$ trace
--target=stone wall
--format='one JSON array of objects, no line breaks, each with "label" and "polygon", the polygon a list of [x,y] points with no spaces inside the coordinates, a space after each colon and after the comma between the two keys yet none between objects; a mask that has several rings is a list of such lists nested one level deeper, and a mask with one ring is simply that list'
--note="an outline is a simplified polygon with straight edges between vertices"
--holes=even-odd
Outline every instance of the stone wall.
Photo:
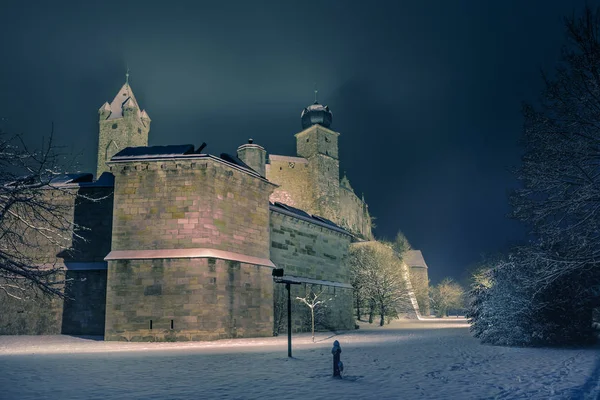
[{"label": "stone wall", "polygon": [[315,212],[313,193],[313,184],[308,162],[305,158],[270,155],[269,158],[270,163],[266,167],[266,176],[269,181],[279,185],[270,197],[270,202],[280,202],[303,210],[310,213]]},{"label": "stone wall", "polygon": [[340,187],[339,191],[340,195],[340,202],[339,225],[350,231],[358,234],[365,239],[372,240],[371,219],[366,208],[366,204],[360,199],[350,190]]},{"label": "stone wall", "polygon": [[107,119],[110,115],[110,110],[101,108],[99,111],[99,127],[97,163],[97,178],[103,173],[110,170],[106,163],[118,152],[127,147],[147,146],[150,127],[150,122],[149,118],[142,118],[138,108],[132,108],[123,110],[123,117],[112,119]]},{"label": "stone wall", "polygon": [[266,152],[263,147],[262,147],[251,142],[238,147],[237,154],[238,158],[255,171],[262,177],[266,177],[265,164],[266,166]]},{"label": "stone wall", "polygon": [[56,280],[67,280],[66,299],[47,296],[37,289],[30,289],[23,293],[22,299],[13,298],[0,291],[0,335],[40,335],[59,334],[82,335],[104,335],[104,327],[106,291],[106,270],[66,270],[56,275]]},{"label": "stone wall", "polygon": [[223,338],[271,336],[273,323],[273,285],[270,268],[231,261],[208,258],[185,259],[127,260],[109,262],[107,302],[107,314],[105,340],[148,341],[168,341],[211,340]]},{"label": "stone wall", "polygon": [[[115,174],[115,205],[112,252],[109,257],[105,340],[208,340],[229,337],[263,336],[272,334],[273,312],[273,286],[271,274],[269,231],[269,196],[274,186],[265,180],[214,157],[198,156],[159,160],[133,160],[110,164]],[[201,250],[221,255],[219,259],[209,258]]]},{"label": "stone wall", "polygon": [[339,159],[338,150],[338,139],[339,133],[319,125],[313,125],[308,128],[296,134],[296,143],[297,155],[308,159],[309,158],[317,154],[321,154],[329,156],[335,159]]},{"label": "stone wall", "polygon": [[329,156],[318,154],[309,159],[309,168],[311,172],[315,203],[314,206],[315,211],[312,213],[330,220],[339,225],[340,224],[339,175],[339,161]]},{"label": "stone wall", "polygon": [[63,285],[60,285],[67,299],[51,298],[32,288],[23,293],[21,300],[13,298],[0,291],[0,334],[49,334],[102,335],[104,331],[106,280],[106,264],[103,260],[110,250],[113,199],[112,194],[112,187],[104,187],[69,185],[57,190],[49,190],[45,193],[51,201],[62,206],[62,214],[66,221],[77,224],[80,228],[76,232],[86,240],[76,239],[74,235],[61,242],[65,249],[32,232],[28,233],[30,239],[35,243],[35,261],[41,265],[48,264],[63,269],[54,277],[55,281],[67,281],[66,292]]},{"label": "stone wall", "polygon": [[135,161],[111,165],[115,175],[115,203],[112,250],[141,250],[209,248],[269,259],[269,218],[268,199],[273,186],[264,180],[248,174],[212,158],[199,157],[158,161]]},{"label": "stone wall", "polygon": [[[350,283],[349,271],[345,263],[351,238],[349,235],[297,218],[275,211],[271,211],[271,259],[278,268],[283,268],[285,275],[346,284]],[[323,298],[327,300],[326,315],[321,324],[322,329],[354,329],[354,319],[352,313],[352,289],[337,287],[328,287],[325,284]],[[291,285],[293,304],[293,328],[296,332],[309,329],[306,324],[308,308],[295,297],[304,297],[306,293],[306,284],[300,285]],[[284,284],[275,284],[281,287],[276,288],[275,293],[276,310],[286,300],[281,298],[282,294],[288,296],[282,288]],[[322,291],[322,285],[313,284],[313,290]],[[275,315],[276,322],[281,318],[285,318],[285,311],[282,316]]]}]

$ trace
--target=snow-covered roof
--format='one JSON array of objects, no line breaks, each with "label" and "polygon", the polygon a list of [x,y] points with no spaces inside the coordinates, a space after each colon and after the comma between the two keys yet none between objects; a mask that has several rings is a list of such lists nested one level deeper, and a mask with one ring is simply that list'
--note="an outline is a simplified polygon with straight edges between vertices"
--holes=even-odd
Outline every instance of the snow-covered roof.
[{"label": "snow-covered roof", "polygon": [[302,283],[315,285],[319,285],[352,289],[353,287],[351,284],[339,282],[322,280],[313,279],[288,275],[285,275],[279,278],[274,278],[274,282],[282,281],[286,282],[302,284]]},{"label": "snow-covered roof", "polygon": [[[194,151],[194,145],[190,144],[182,145],[152,146],[128,147],[115,154],[108,162],[112,163],[138,161],[178,160],[182,159],[201,158],[213,159],[247,173],[260,178],[266,181],[266,179],[247,165],[237,157],[223,152],[219,157],[208,154],[203,154],[200,152],[204,149],[205,143]],[[272,185],[277,186],[270,182],[268,182]]]},{"label": "snow-covered roof", "polygon": [[114,175],[109,172],[104,172],[97,180],[93,181],[93,174],[89,173],[75,173],[60,175],[54,178],[50,181],[50,185],[54,187],[114,187]]},{"label": "snow-covered roof", "polygon": [[110,111],[110,114],[106,120],[112,120],[122,118],[124,114],[123,113],[124,108],[129,108],[136,109],[138,118],[150,119],[145,110],[141,110],[137,101],[129,84],[125,83],[118,92],[114,99],[110,104],[106,103],[99,110]]},{"label": "snow-covered roof", "polygon": [[306,212],[302,210],[279,202],[270,203],[270,210],[284,214],[313,223],[318,225],[347,235],[352,236],[350,232],[347,231],[343,228],[337,225],[333,222],[325,218],[315,215],[311,215]]},{"label": "snow-covered roof", "polygon": [[144,159],[156,157],[166,158],[190,154],[194,154],[194,145],[190,144],[186,144],[182,145],[151,146],[128,147],[120,151],[111,158],[111,160],[132,159],[137,159],[139,158]]},{"label": "snow-covered roof", "polygon": [[128,83],[125,83],[119,91],[113,100],[110,104],[111,110],[111,114],[108,119],[110,120],[119,118],[123,117],[123,106],[128,100],[132,99],[133,105],[139,109],[139,107],[132,90]]},{"label": "snow-covered roof", "polygon": [[419,250],[409,250],[404,254],[403,258],[405,263],[410,267],[415,267],[428,268],[421,251]]}]

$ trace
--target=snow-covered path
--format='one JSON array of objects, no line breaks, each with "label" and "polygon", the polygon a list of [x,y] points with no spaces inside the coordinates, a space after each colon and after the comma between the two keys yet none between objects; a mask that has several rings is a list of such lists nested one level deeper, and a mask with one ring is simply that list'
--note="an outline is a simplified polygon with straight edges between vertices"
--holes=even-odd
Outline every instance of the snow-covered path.
[{"label": "snow-covered path", "polygon": [[[453,320],[435,321],[398,321],[382,328],[362,325],[360,330],[335,335],[320,333],[314,345],[308,335],[294,335],[294,358],[288,360],[286,338],[241,339],[199,343],[114,343],[61,336],[39,337],[0,337],[0,399],[283,399],[530,399],[600,399],[600,348],[570,349],[527,349],[484,346],[470,336],[465,322]],[[345,368],[345,380],[331,379],[331,346],[335,339],[340,340]]]}]

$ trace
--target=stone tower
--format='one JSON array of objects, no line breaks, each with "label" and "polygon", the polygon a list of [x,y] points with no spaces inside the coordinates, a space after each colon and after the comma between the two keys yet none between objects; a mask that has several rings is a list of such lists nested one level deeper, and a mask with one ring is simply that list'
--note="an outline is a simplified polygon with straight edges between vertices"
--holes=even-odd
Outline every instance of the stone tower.
[{"label": "stone tower", "polygon": [[237,157],[258,173],[260,176],[265,177],[266,175],[265,167],[266,161],[266,152],[263,147],[253,143],[253,139],[249,139],[248,143],[243,145],[239,146],[237,150]]},{"label": "stone tower", "polygon": [[111,103],[106,102],[99,110],[99,133],[97,167],[97,178],[104,172],[109,170],[106,163],[114,154],[127,147],[132,147],[147,146],[151,120],[145,110],[141,110],[130,86],[128,82],[128,75],[125,83],[119,91]]},{"label": "stone tower", "polygon": [[337,223],[339,219],[339,173],[338,140],[339,133],[329,129],[332,121],[332,114],[328,107],[320,105],[317,101],[312,105],[304,109],[301,116],[303,130],[295,135],[297,143],[297,155],[308,160],[310,172],[313,181],[315,214],[329,219]]}]

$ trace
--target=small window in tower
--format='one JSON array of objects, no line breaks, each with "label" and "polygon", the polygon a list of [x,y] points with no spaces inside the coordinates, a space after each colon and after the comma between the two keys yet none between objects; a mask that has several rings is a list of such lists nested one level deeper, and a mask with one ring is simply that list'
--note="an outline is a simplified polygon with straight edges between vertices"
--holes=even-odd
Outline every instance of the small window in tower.
[{"label": "small window in tower", "polygon": [[329,142],[330,141],[328,137],[325,137],[325,142]]},{"label": "small window in tower", "polygon": [[137,132],[138,130],[138,134],[141,134],[142,132],[141,128],[138,128]]},{"label": "small window in tower", "polygon": [[116,123],[112,125],[112,129],[117,129],[118,125],[118,123],[117,125]]},{"label": "small window in tower", "polygon": [[307,144],[309,142],[309,138],[307,138],[306,140]]}]

